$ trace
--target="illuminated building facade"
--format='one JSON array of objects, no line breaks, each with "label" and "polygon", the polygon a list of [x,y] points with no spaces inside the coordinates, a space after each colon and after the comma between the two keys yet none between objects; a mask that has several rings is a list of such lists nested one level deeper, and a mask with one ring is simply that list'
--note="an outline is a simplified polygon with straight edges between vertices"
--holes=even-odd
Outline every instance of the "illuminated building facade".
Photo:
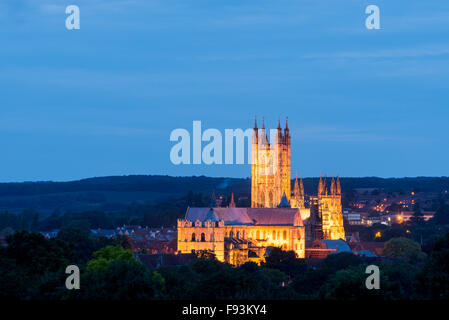
[{"label": "illuminated building facade", "polygon": [[251,207],[256,208],[275,208],[280,202],[283,195],[285,194],[289,202],[291,195],[290,146],[291,142],[290,134],[287,121],[283,131],[279,121],[275,136],[271,137],[274,141],[270,142],[265,127],[264,120],[262,123],[262,128],[258,129],[256,120],[252,140],[252,156],[251,189]]},{"label": "illuminated building facade", "polygon": [[[316,215],[314,223],[321,235],[321,239],[330,240],[336,240],[341,239],[345,240],[345,233],[343,223],[343,219],[341,199],[341,188],[339,178],[338,176],[336,180],[332,177],[330,192],[327,187],[326,178],[323,181],[320,175],[317,197],[313,198],[312,204],[314,214]],[[316,230],[314,230],[314,240],[316,240],[320,237]]]},{"label": "illuminated building facade", "polygon": [[306,208],[305,193],[302,178],[294,180],[293,194],[291,193],[290,136],[288,123],[283,131],[279,122],[273,144],[269,143],[264,121],[260,130],[255,122],[252,144],[251,208],[236,208],[233,195],[228,208],[221,208],[214,195],[210,207],[196,208],[188,208],[184,219],[178,219],[178,253],[188,253],[202,251],[213,252],[219,261],[227,262],[234,265],[239,265],[248,261],[259,263],[265,259],[266,251],[270,246],[294,251],[299,258],[304,258],[306,241],[345,239],[341,200],[341,190],[339,178],[332,180],[329,193],[325,179],[320,178],[317,197],[310,197],[309,208]]},{"label": "illuminated building facade", "polygon": [[218,260],[235,265],[239,265],[248,261],[259,263],[265,259],[265,252],[268,247],[279,247],[285,250],[292,250],[302,259],[305,255],[305,228],[298,209],[287,208],[224,208],[214,207],[192,208],[188,207],[185,218],[178,220],[178,253],[188,253],[200,251],[208,251],[213,252]]}]

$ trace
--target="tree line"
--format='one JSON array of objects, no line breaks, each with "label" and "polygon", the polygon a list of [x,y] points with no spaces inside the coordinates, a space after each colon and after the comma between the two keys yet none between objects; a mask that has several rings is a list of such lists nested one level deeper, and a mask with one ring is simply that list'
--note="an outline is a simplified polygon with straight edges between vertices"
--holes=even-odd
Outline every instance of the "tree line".
[{"label": "tree line", "polygon": [[[7,237],[7,247],[0,247],[0,298],[4,300],[151,300],[218,299],[295,299],[326,300],[382,300],[449,299],[449,233],[437,240],[429,254],[423,253],[419,244],[407,238],[394,238],[387,242],[384,251],[385,258],[371,260],[348,253],[332,254],[316,265],[296,257],[294,252],[275,248],[261,265],[249,262],[237,267],[217,261],[212,253],[202,251],[186,265],[161,267],[156,269],[149,269],[135,258],[131,252],[126,237],[117,239],[93,238],[78,228],[62,229],[55,239],[46,239],[39,233],[24,231],[17,232]],[[68,290],[65,286],[65,268],[73,263],[81,269],[80,290]],[[368,290],[365,285],[367,266],[373,264],[380,267],[380,290]]]}]

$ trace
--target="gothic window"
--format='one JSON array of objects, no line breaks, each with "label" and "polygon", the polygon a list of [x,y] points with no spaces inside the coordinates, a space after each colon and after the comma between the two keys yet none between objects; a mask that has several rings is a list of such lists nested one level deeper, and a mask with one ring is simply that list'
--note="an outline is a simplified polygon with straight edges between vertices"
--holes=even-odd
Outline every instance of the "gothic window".
[{"label": "gothic window", "polygon": [[261,231],[257,230],[256,235],[256,239],[260,239],[260,232]]},{"label": "gothic window", "polygon": [[284,230],[283,233],[283,240],[287,240],[287,231]]},{"label": "gothic window", "polygon": [[260,207],[265,207],[265,196],[263,190],[260,195]]},{"label": "gothic window", "polygon": [[201,242],[205,242],[206,241],[205,238],[205,233],[201,233]]},{"label": "gothic window", "polygon": [[191,240],[192,242],[196,241],[196,237],[195,233],[192,233]]},{"label": "gothic window", "polygon": [[239,238],[239,231],[237,231],[236,236],[236,238]]},{"label": "gothic window", "polygon": [[273,230],[272,235],[273,240],[276,240],[276,231]]},{"label": "gothic window", "polygon": [[273,207],[273,195],[271,191],[269,194],[269,207]]},{"label": "gothic window", "polygon": [[233,236],[233,231],[230,231],[229,236],[231,239]]}]

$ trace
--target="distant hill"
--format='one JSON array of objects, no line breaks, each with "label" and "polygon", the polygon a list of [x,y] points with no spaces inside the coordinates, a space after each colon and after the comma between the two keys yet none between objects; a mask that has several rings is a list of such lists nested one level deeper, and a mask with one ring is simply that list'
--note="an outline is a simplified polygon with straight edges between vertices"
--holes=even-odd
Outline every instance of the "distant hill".
[{"label": "distant hill", "polygon": [[[211,194],[214,189],[217,194],[229,195],[232,191],[237,195],[250,195],[250,179],[228,178],[215,178],[202,176],[184,177],[178,177],[154,175],[132,175],[130,176],[120,176],[98,177],[66,182],[34,182],[12,183],[0,183],[0,211],[6,211],[18,212],[29,207],[44,213],[56,210],[67,211],[101,210],[108,211],[120,211],[134,204],[155,204],[159,202],[184,196],[190,191],[207,195]],[[412,190],[438,193],[449,189],[449,177],[387,178],[366,177],[362,178],[340,178],[343,192],[351,189],[366,188],[374,188],[386,191],[399,191],[408,192]],[[318,178],[304,178],[305,193],[315,194],[318,182]],[[329,176],[327,182],[331,182]]]},{"label": "distant hill", "polygon": [[211,194],[213,189],[218,193],[230,192],[232,190],[237,193],[247,192],[251,182],[247,179],[221,178],[214,178],[201,176],[185,177],[177,177],[153,175],[132,175],[130,176],[118,176],[98,177],[66,182],[34,182],[12,183],[0,183],[0,211],[8,210],[16,213],[26,208],[32,208],[44,212],[51,212],[57,209],[63,211],[74,211],[93,210],[116,211],[123,209],[132,204],[153,204],[173,198],[184,196],[191,190],[198,193]]}]

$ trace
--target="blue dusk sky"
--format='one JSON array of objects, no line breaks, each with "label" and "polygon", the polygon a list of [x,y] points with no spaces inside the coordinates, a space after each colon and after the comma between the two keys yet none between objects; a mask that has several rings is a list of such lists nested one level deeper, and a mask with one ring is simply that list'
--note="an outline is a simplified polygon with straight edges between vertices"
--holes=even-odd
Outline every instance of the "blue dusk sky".
[{"label": "blue dusk sky", "polygon": [[[315,0],[276,1],[256,0],[69,0],[0,0],[0,181],[71,180],[95,176],[141,174],[196,175],[242,177],[250,176],[249,165],[173,165],[170,161],[170,132],[178,127],[192,130],[192,121],[201,119],[203,128],[247,128],[253,126],[255,116],[264,117],[267,126],[276,127],[278,118],[288,116],[292,139],[292,172],[308,177],[320,175],[400,177],[409,176],[448,176],[449,161],[449,1]],[[380,30],[367,30],[365,9],[370,3],[380,7]],[[65,7],[74,4],[80,7],[80,30],[67,30]]]}]

